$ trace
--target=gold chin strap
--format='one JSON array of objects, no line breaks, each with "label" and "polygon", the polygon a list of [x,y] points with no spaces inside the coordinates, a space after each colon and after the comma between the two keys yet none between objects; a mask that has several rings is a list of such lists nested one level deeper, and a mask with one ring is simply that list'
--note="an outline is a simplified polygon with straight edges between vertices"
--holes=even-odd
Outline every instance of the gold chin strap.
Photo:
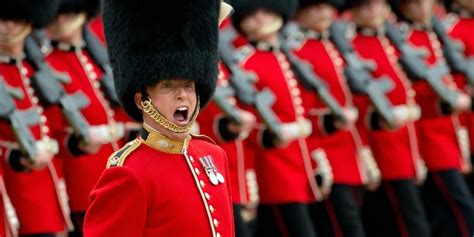
[{"label": "gold chin strap", "polygon": [[219,19],[219,25],[228,17],[234,12],[232,11],[234,11],[232,6],[223,1],[222,0],[221,5]]},{"label": "gold chin strap", "polygon": [[29,24],[25,24],[25,25],[23,28],[17,35],[11,36],[3,34],[0,34],[0,43],[8,45],[11,44],[13,44],[25,39],[27,35],[29,35],[30,34],[32,30],[32,26]]},{"label": "gold chin strap", "polygon": [[190,131],[193,125],[194,124],[199,113],[200,107],[199,98],[193,115],[190,121],[187,125],[183,126],[180,126],[175,124],[167,119],[161,114],[157,111],[152,102],[150,98],[148,97],[146,101],[141,101],[142,111],[149,115],[156,123],[172,132],[177,133],[184,133]]},{"label": "gold chin strap", "polygon": [[72,32],[83,25],[86,21],[86,14],[84,13],[79,13],[81,14],[77,14],[75,18],[74,18],[69,21],[65,22],[62,24],[56,24],[52,27],[51,28],[51,33],[55,35],[61,35],[68,34]]}]

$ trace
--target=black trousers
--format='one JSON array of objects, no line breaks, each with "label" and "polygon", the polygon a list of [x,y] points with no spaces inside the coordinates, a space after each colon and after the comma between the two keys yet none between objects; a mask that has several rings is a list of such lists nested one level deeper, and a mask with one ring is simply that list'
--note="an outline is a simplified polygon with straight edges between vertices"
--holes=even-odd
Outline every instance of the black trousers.
[{"label": "black trousers", "polygon": [[241,212],[242,210],[242,206],[238,204],[233,204],[234,219],[235,231],[235,237],[252,237],[249,225],[249,223],[247,223],[243,220]]},{"label": "black trousers", "polygon": [[449,171],[430,172],[423,188],[423,196],[428,213],[432,226],[433,236],[448,237],[464,236],[469,237],[474,236],[474,205],[472,196],[467,186],[463,176],[459,171],[454,169]]},{"label": "black trousers", "polygon": [[269,205],[259,205],[257,212],[257,228],[255,237],[316,237],[316,233],[310,215],[310,205],[301,203],[289,203],[291,204]]},{"label": "black trousers", "polygon": [[363,192],[361,187],[348,185],[335,184],[332,188],[332,191],[329,197],[326,201],[314,204],[311,208],[311,215],[319,237],[333,237],[338,236],[361,237],[365,237],[365,232],[363,226],[361,214]]},{"label": "black trousers", "polygon": [[85,216],[85,212],[80,212],[78,213],[71,213],[71,219],[73,223],[74,227],[74,231],[69,233],[68,237],[82,237],[83,235],[83,225]]},{"label": "black trousers", "polygon": [[381,186],[374,192],[367,192],[365,195],[363,210],[363,214],[364,226],[368,237],[377,237],[381,236],[388,237],[430,237],[430,228],[419,190],[415,185],[413,179],[402,179],[404,180],[383,181]]}]

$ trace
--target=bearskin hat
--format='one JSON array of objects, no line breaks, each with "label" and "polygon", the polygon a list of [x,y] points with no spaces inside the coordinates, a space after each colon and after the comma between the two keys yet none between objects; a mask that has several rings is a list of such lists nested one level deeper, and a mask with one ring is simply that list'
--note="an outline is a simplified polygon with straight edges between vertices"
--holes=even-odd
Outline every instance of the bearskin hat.
[{"label": "bearskin hat", "polygon": [[343,0],[299,0],[299,3],[298,8],[304,8],[311,5],[319,4],[323,3],[327,3],[331,5],[337,9],[342,9],[345,3],[345,1]]},{"label": "bearskin hat", "polygon": [[297,0],[232,0],[231,4],[234,8],[234,12],[232,16],[232,21],[236,29],[240,31],[240,25],[242,20],[248,15],[261,8],[269,10],[274,12],[282,16],[284,21],[286,22],[291,19],[293,15],[296,10],[298,4]]},{"label": "bearskin hat", "polygon": [[69,13],[71,12],[75,13],[84,12],[86,13],[88,18],[92,18],[97,15],[100,11],[101,0],[60,0],[60,5],[58,14],[65,13]]},{"label": "bearskin hat", "polygon": [[0,19],[19,20],[23,20],[32,23],[34,28],[42,28],[53,21],[56,15],[58,8],[59,0],[7,0],[3,2],[0,8]]},{"label": "bearskin hat", "polygon": [[142,121],[142,113],[136,106],[134,99],[135,93],[144,91],[147,86],[152,86],[163,80],[176,79],[193,80],[202,108],[206,105],[215,90],[218,70],[218,54],[217,50],[218,30],[218,22],[221,0],[178,0],[168,1],[144,0],[108,0],[104,2],[103,17],[105,31],[111,62],[113,68],[115,84],[118,95],[125,110],[132,118],[138,121]]}]

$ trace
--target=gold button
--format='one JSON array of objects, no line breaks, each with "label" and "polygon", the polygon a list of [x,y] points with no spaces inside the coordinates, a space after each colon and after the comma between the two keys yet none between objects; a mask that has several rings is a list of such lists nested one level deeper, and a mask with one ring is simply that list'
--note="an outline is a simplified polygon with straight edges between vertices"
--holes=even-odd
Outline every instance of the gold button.
[{"label": "gold button", "polygon": [[220,233],[216,233],[216,237],[220,237],[221,236]]},{"label": "gold button", "polygon": [[193,162],[194,162],[194,158],[191,156],[189,156],[190,161]]},{"label": "gold button", "polygon": [[195,168],[194,170],[197,175],[200,175],[200,172],[198,168]]},{"label": "gold button", "polygon": [[33,96],[31,100],[33,104],[38,104],[39,100],[37,97]]},{"label": "gold button", "polygon": [[205,187],[205,185],[204,181],[200,180],[200,183],[199,181],[201,188],[203,188]]},{"label": "gold button", "polygon": [[302,104],[302,99],[300,97],[296,97],[294,100],[296,105],[297,105],[297,106]]},{"label": "gold button", "polygon": [[215,228],[217,228],[219,225],[219,221],[216,219],[214,219],[213,222]]},{"label": "gold button", "polygon": [[281,64],[281,66],[284,71],[289,70],[289,63],[287,61],[283,61]]},{"label": "gold button", "polygon": [[22,75],[26,76],[28,72],[27,68],[23,67],[22,67],[20,71]]},{"label": "gold button", "polygon": [[292,88],[293,87],[297,86],[297,81],[295,79],[291,79],[289,80],[289,84]]},{"label": "gold button", "polygon": [[83,63],[87,63],[88,61],[87,57],[83,55],[82,55],[79,57],[81,62]]},{"label": "gold button", "polygon": [[85,65],[85,67],[86,71],[90,72],[94,69],[93,68],[92,64],[88,63]]},{"label": "gold button", "polygon": [[44,111],[45,110],[41,107],[40,106],[37,110],[39,114],[42,114]]},{"label": "gold button", "polygon": [[48,133],[50,131],[48,127],[47,126],[43,126],[41,129],[42,132],[44,133]]},{"label": "gold button", "polygon": [[408,96],[412,98],[414,98],[416,95],[416,91],[412,89],[408,90]]},{"label": "gold button", "polygon": [[215,210],[214,207],[211,205],[210,204],[209,208],[212,214],[213,212],[214,214]]},{"label": "gold button", "polygon": [[299,96],[300,94],[300,90],[296,88],[295,88],[291,90],[291,94],[294,96]]},{"label": "gold button", "polygon": [[286,58],[284,54],[280,53],[279,53],[276,55],[278,60],[281,61],[287,60],[286,59]]},{"label": "gold button", "polygon": [[209,201],[211,197],[210,197],[209,193],[205,192],[207,193],[204,194],[206,199]]},{"label": "gold button", "polygon": [[100,83],[96,81],[96,82],[93,83],[93,87],[97,89],[100,87]]},{"label": "gold button", "polygon": [[33,95],[34,91],[32,88],[28,88],[27,91],[27,92],[29,95]]},{"label": "gold button", "polygon": [[339,57],[338,56],[335,60],[335,65],[338,66],[342,66],[343,64],[343,60]]},{"label": "gold button", "polygon": [[46,116],[42,115],[41,117],[40,115],[40,121],[41,123],[45,123],[47,120]]},{"label": "gold button", "polygon": [[294,77],[294,73],[291,71],[286,71],[285,73],[285,77],[289,78],[293,78]]},{"label": "gold button", "polygon": [[230,105],[236,105],[237,102],[235,98],[230,98],[228,102],[229,102]]},{"label": "gold button", "polygon": [[97,74],[95,72],[91,72],[89,75],[89,77],[93,80],[97,79]]},{"label": "gold button", "polygon": [[296,110],[296,111],[298,115],[302,115],[304,112],[304,108],[302,106],[298,106]]}]

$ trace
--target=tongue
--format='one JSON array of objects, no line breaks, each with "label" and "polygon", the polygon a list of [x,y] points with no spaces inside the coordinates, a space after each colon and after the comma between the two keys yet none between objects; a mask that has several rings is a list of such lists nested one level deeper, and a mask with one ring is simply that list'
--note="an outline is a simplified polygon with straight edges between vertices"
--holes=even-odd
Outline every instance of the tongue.
[{"label": "tongue", "polygon": [[180,122],[184,121],[185,119],[183,112],[181,112],[177,111],[174,115],[174,117],[173,115],[174,119]]}]

